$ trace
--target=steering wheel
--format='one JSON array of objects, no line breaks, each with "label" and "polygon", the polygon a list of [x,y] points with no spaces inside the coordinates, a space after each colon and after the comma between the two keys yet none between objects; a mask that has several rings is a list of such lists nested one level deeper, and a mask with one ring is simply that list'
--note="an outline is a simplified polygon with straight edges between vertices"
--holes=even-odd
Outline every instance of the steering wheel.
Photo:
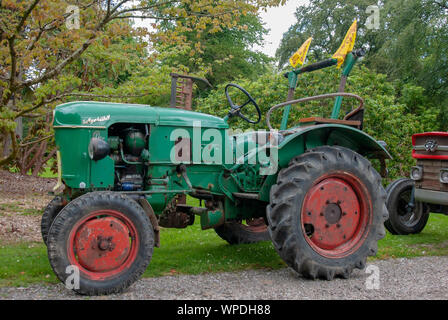
[{"label": "steering wheel", "polygon": [[[252,97],[245,89],[240,86],[236,84],[230,83],[225,87],[225,91],[226,97],[231,107],[231,109],[229,112],[229,117],[235,116],[236,115],[240,117],[246,121],[252,124],[258,124],[261,120],[261,111],[255,100]],[[238,89],[246,95],[248,99],[245,103],[240,106],[236,105],[232,100],[230,97],[229,93],[229,89],[230,87],[234,87]],[[258,119],[255,121],[248,118],[240,112],[243,107],[244,109],[244,107],[249,104],[250,104],[254,105],[257,111],[258,115]]]}]

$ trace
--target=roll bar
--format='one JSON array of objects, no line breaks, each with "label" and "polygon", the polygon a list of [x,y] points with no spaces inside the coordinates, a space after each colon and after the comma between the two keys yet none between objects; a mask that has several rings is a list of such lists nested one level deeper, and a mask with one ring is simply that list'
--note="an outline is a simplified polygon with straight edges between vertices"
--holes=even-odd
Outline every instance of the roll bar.
[{"label": "roll bar", "polygon": [[[300,103],[312,101],[317,100],[322,100],[329,99],[337,97],[348,97],[357,99],[360,103],[358,107],[347,114],[344,118],[344,120],[348,118],[352,115],[363,109],[364,105],[364,99],[359,96],[355,94],[350,93],[338,92],[340,93],[335,93],[319,95],[317,96],[307,97],[295,100],[288,101],[274,106],[270,108],[266,115],[266,121],[267,125],[270,130],[274,130],[270,122],[270,116],[273,111],[283,107],[290,106]],[[280,130],[283,131],[289,131],[287,130]]]}]

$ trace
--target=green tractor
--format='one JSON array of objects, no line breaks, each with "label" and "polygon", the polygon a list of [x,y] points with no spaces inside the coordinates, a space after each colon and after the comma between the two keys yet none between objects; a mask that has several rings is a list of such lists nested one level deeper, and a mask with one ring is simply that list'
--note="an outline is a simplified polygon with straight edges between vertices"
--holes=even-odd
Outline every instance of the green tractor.
[{"label": "green tractor", "polygon": [[[77,293],[93,295],[116,293],[125,289],[140,277],[149,265],[155,247],[160,245],[160,228],[186,228],[199,216],[202,229],[212,229],[230,244],[252,243],[271,239],[277,252],[287,265],[305,277],[331,280],[335,277],[347,278],[355,268],[364,269],[367,257],[377,253],[377,241],[385,236],[384,222],[388,217],[386,206],[386,193],[381,184],[381,177],[367,158],[380,160],[382,166],[390,156],[384,145],[362,131],[363,115],[363,100],[358,96],[343,92],[346,80],[363,51],[349,51],[344,60],[341,90],[337,93],[292,100],[299,74],[337,65],[339,59],[333,58],[287,72],[290,88],[288,102],[272,107],[267,114],[268,131],[230,134],[228,120],[239,116],[250,123],[260,123],[261,113],[256,102],[246,90],[235,84],[227,85],[226,92],[231,112],[224,118],[173,108],[162,108],[140,105],[91,102],[70,102],[55,108],[54,127],[60,166],[60,180],[66,187],[47,207],[42,218],[42,235],[48,249],[49,262],[61,282],[68,282],[72,270],[77,270],[79,284],[73,288]],[[293,105],[310,100],[336,99],[331,118],[308,118],[288,127],[289,112]],[[361,105],[340,119],[339,114],[343,97],[357,98]],[[274,130],[270,122],[271,113],[282,108],[284,112],[280,130]],[[231,98],[230,90],[239,90],[248,98],[244,104],[236,105]],[[189,206],[182,199],[186,195],[200,200],[204,205],[200,207]],[[251,104],[256,111],[250,117],[245,110]]]}]

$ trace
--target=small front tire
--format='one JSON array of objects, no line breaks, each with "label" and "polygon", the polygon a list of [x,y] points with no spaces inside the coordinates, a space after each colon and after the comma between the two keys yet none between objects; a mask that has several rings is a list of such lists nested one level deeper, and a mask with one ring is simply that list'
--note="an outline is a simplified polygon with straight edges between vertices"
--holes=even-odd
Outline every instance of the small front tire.
[{"label": "small front tire", "polygon": [[[58,278],[76,292],[87,295],[102,295],[122,292],[138,279],[145,271],[151,259],[154,246],[154,232],[148,217],[142,207],[133,200],[123,195],[111,192],[92,192],[84,195],[70,202],[55,218],[49,232],[47,241],[48,255],[51,266]],[[79,281],[68,277],[72,275],[73,270],[79,271]]]},{"label": "small front tire", "polygon": [[391,183],[387,190],[387,198],[386,202],[389,213],[389,219],[384,223],[389,232],[395,235],[402,235],[417,234],[421,232],[427,224],[429,217],[429,206],[423,202],[414,201],[414,207],[410,207],[411,194],[415,184],[413,180],[405,178],[401,178]]}]

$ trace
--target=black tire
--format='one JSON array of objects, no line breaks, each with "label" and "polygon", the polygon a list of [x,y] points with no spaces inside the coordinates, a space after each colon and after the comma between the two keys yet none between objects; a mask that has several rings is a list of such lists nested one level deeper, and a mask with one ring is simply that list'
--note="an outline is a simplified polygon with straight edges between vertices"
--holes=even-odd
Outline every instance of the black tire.
[{"label": "black tire", "polygon": [[387,190],[387,198],[386,202],[389,213],[389,218],[385,224],[386,228],[394,235],[402,235],[417,234],[421,232],[427,224],[429,217],[429,206],[421,202],[415,202],[415,208],[408,211],[408,204],[410,200],[412,188],[414,187],[414,180],[403,178],[393,182]]},{"label": "black tire", "polygon": [[[393,227],[390,222],[390,219],[387,219],[384,224],[387,230],[392,234],[397,234],[397,233],[393,228]],[[406,180],[406,178],[402,178],[395,180],[386,187],[386,194],[389,194],[390,189],[393,187],[402,180]],[[387,199],[386,201],[386,206],[387,204]]]},{"label": "black tire", "polygon": [[[54,220],[48,235],[48,255],[51,267],[61,282],[65,283],[70,274],[67,274],[67,267],[75,265],[79,270],[79,288],[69,288],[81,294],[90,295],[102,295],[122,292],[138,279],[143,274],[150,262],[153,253],[154,243],[154,232],[150,221],[143,208],[134,201],[124,195],[111,192],[92,192],[77,198],[64,207]],[[109,229],[95,227],[101,223],[111,227]],[[111,260],[114,266],[105,262]]]},{"label": "black tire", "polygon": [[263,218],[258,219],[254,219],[254,223],[248,221],[244,224],[238,221],[233,221],[227,222],[219,227],[215,228],[215,232],[224,240],[232,245],[239,244],[248,244],[257,243],[263,241],[270,241],[270,237],[269,232]]},{"label": "black tire", "polygon": [[[377,242],[385,236],[384,221],[389,217],[385,203],[386,194],[381,182],[381,177],[367,159],[347,148],[322,146],[302,154],[291,161],[288,167],[280,171],[277,180],[277,184],[273,185],[270,192],[270,204],[267,208],[268,228],[275,248],[287,265],[305,277],[313,279],[319,278],[331,280],[335,277],[348,278],[354,268],[364,269],[367,257],[375,255],[377,251]],[[342,244],[337,243],[332,247],[313,243],[323,240],[332,239],[336,236],[344,240]],[[336,194],[334,186],[338,186],[338,193],[346,192],[342,201],[332,202]],[[359,210],[348,211],[346,207],[355,201],[360,203]],[[310,199],[316,199],[319,211],[310,208]],[[319,224],[324,222],[325,226],[321,227],[317,224],[305,223],[305,219],[315,219]],[[356,228],[354,233],[346,237],[349,228]],[[346,219],[359,219],[359,226]],[[344,179],[353,182],[353,189]],[[327,181],[330,187],[322,188]],[[352,196],[351,191],[360,193]],[[339,184],[349,187],[339,188]]]},{"label": "black tire", "polygon": [[55,196],[57,197],[53,198],[44,210],[41,220],[41,233],[43,241],[47,246],[47,239],[49,230],[54,219],[58,214],[64,207],[66,205],[66,201],[60,196]]}]

